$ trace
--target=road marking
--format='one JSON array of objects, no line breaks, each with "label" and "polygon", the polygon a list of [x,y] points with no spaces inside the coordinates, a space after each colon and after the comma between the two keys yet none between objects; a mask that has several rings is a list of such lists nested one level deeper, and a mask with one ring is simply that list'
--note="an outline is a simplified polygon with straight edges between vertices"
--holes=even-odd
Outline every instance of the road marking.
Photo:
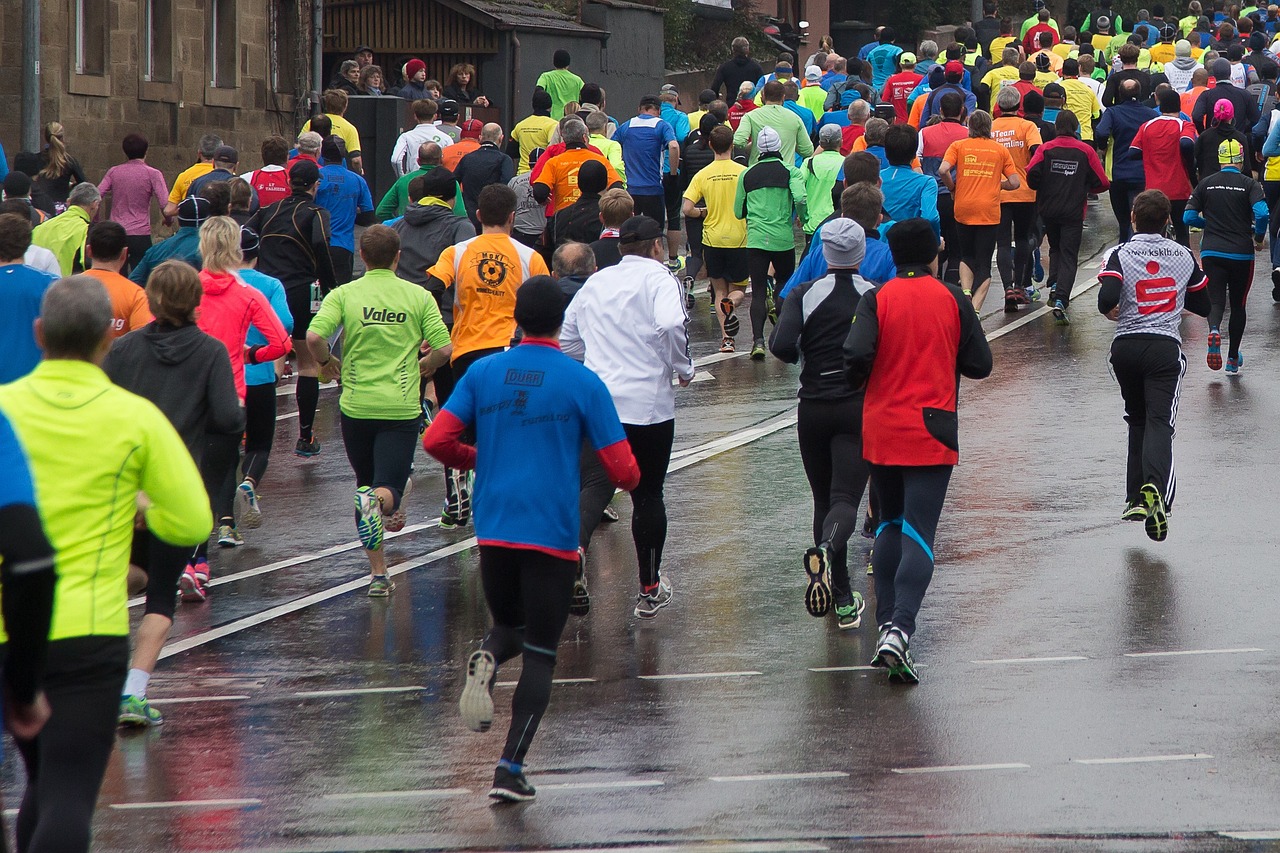
[{"label": "road marking", "polygon": [[618,853],[622,849],[639,853],[821,853],[830,849],[824,845],[806,842],[783,842],[749,842],[733,843],[711,842],[695,842],[680,844],[658,845],[640,845],[625,848],[613,847],[578,848],[562,848],[573,853]]},{"label": "road marking", "polygon": [[125,810],[171,809],[178,808],[242,808],[261,805],[261,799],[211,799],[204,800],[168,801],[110,804],[110,809]]},{"label": "road marking", "polygon": [[856,665],[853,666],[808,667],[808,671],[817,673],[873,671],[884,668],[865,665]]},{"label": "road marking", "polygon": [[[1051,306],[1046,305],[986,335],[987,342],[991,342],[1018,329],[1051,312]],[[1081,286],[1075,287],[1071,293],[1073,301],[1099,284],[1096,277]],[[1078,271],[1078,275],[1085,272],[1083,265]],[[1096,269],[1098,265],[1090,264],[1091,268]]]},{"label": "road marking", "polygon": [[653,681],[666,680],[675,681],[720,678],[732,678],[760,676],[764,673],[758,671],[732,671],[728,672],[712,672],[645,675],[637,676],[641,680],[648,680]]},{"label": "road marking", "polygon": [[896,774],[907,775],[930,774],[956,772],[1014,770],[1030,769],[1029,765],[1021,763],[998,763],[994,764],[959,765],[910,768],[895,768],[890,771]]},{"label": "road marking", "polygon": [[658,779],[652,780],[634,779],[632,780],[621,780],[592,782],[588,781],[580,782],[538,784],[536,789],[540,792],[545,791],[627,789],[659,787],[665,786],[665,781]]},{"label": "road marking", "polygon": [[[293,381],[286,382],[282,380],[276,387],[276,397],[286,397],[296,394],[296,378],[297,374],[294,374]],[[335,390],[340,388],[339,384],[335,381],[331,381],[319,385],[319,391]]]},{"label": "road marking", "polygon": [[443,788],[441,789],[424,789],[401,791],[362,792],[326,794],[323,799],[331,801],[353,801],[383,799],[416,798],[431,798],[464,795],[472,793],[468,788]]},{"label": "road marking", "polygon": [[[714,380],[715,377],[710,372],[704,371],[696,371],[694,377],[689,381],[692,383]],[[672,382],[672,386],[679,386],[679,379],[673,377]]]},{"label": "road marking", "polygon": [[750,354],[748,349],[741,352],[729,353],[717,353],[697,359],[692,362],[695,368],[704,367],[729,360],[745,357]]},{"label": "road marking", "polygon": [[1107,765],[1153,763],[1177,761],[1208,760],[1214,758],[1212,754],[1194,753],[1192,754],[1184,754],[1128,757],[1084,759],[1072,759],[1073,763],[1088,765]]},{"label": "road marking", "polygon": [[1018,658],[975,660],[970,662],[976,664],[1006,664],[1039,663],[1066,662],[1090,660],[1084,656],[1058,656],[1056,657],[1034,657]]},{"label": "road marking", "polygon": [[307,691],[299,691],[291,694],[293,698],[318,698],[341,697],[374,694],[404,693],[422,691],[428,689],[423,686],[412,685],[410,686],[363,688]]},{"label": "road marking", "polygon": [[717,776],[709,777],[710,781],[720,783],[737,783],[783,781],[797,781],[827,779],[846,778],[851,774],[841,771],[819,771],[813,772],[762,774],[731,776]]},{"label": "road marking", "polygon": [[1265,651],[1263,648],[1248,648],[1234,648],[1187,650],[1156,652],[1126,653],[1124,657],[1137,658],[1168,657],[1229,654],[1257,653]]},{"label": "road marking", "polygon": [[155,705],[194,703],[222,702],[237,701],[244,701],[252,698],[248,695],[221,695],[219,696],[156,698],[148,698],[149,703]]},{"label": "road marking", "polygon": [[[561,679],[553,679],[552,685],[573,685],[595,683],[596,679],[592,678],[565,678]],[[517,685],[519,681],[494,682],[494,688],[511,688]]]},{"label": "road marking", "polygon": [[1237,840],[1264,841],[1280,840],[1280,829],[1274,830],[1248,831],[1225,831],[1217,833],[1221,836]]}]

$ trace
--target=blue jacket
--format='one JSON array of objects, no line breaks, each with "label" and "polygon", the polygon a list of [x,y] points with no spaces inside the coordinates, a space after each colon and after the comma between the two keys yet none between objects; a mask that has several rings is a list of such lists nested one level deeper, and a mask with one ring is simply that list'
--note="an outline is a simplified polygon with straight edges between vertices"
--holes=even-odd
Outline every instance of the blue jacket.
[{"label": "blue jacket", "polygon": [[1156,111],[1136,100],[1131,99],[1116,104],[1104,112],[1095,132],[1095,140],[1100,146],[1109,141],[1111,146],[1109,153],[1112,181],[1145,185],[1145,171],[1141,159],[1133,157],[1130,152],[1131,143],[1142,125],[1159,115]]},{"label": "blue jacket", "polygon": [[[294,323],[283,286],[279,280],[251,268],[237,271],[237,276],[243,281],[256,289],[268,298],[272,308],[288,333],[292,334]],[[274,384],[276,378],[274,361],[258,364],[245,364],[245,385],[252,386]],[[250,326],[246,338],[246,346],[265,345],[268,341],[256,326]]]},{"label": "blue jacket", "polygon": [[172,236],[152,246],[145,254],[129,275],[130,279],[141,286],[145,286],[151,270],[163,262],[170,260],[180,260],[186,262],[198,270],[203,266],[199,252],[199,230],[195,227],[185,226],[179,228]]},{"label": "blue jacket", "polygon": [[920,118],[920,124],[923,128],[935,113],[940,114],[940,99],[946,91],[955,91],[962,95],[964,99],[966,113],[971,114],[976,108],[976,97],[969,89],[964,87],[963,81],[960,85],[945,83],[924,96],[928,98]]},{"label": "blue jacket", "polygon": [[934,177],[916,172],[909,166],[889,166],[881,171],[881,187],[884,197],[884,209],[895,222],[918,217],[926,219],[933,227],[936,235],[940,235],[940,222],[937,206],[938,180]]},{"label": "blue jacket", "polygon": [[[671,104],[662,103],[659,116],[670,124],[675,134],[676,142],[682,145],[691,132],[691,125],[687,115]],[[669,154],[664,151],[663,156],[663,174],[670,174]]]},{"label": "blue jacket", "polygon": [[[812,137],[816,129],[816,119],[812,111],[795,101],[785,99],[782,106],[799,116],[804,124],[807,134]],[[802,159],[797,155],[798,160]]]},{"label": "blue jacket", "polygon": [[[879,285],[895,277],[897,273],[888,244],[880,239],[875,231],[867,235],[865,256],[858,272],[867,280]],[[824,222],[814,232],[809,249],[779,295],[784,300],[791,291],[803,282],[815,280],[825,275],[828,269],[822,249],[821,232]],[[880,230],[887,232],[890,223],[882,223]],[[839,217],[839,211],[835,211],[827,221]]]}]

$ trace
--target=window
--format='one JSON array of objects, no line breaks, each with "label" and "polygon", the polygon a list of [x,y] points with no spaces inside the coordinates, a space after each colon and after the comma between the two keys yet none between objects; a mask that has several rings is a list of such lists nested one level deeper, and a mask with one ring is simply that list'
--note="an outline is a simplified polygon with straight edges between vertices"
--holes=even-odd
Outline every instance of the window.
[{"label": "window", "polygon": [[74,44],[74,70],[77,75],[103,76],[106,70],[107,0],[73,0]]},{"label": "window", "polygon": [[173,78],[172,45],[172,0],[142,0],[143,24],[143,38],[142,72],[144,82],[171,82]]},{"label": "window", "polygon": [[306,59],[299,59],[299,50],[308,48],[307,43],[299,38],[298,4],[289,0],[271,0],[269,13],[270,67],[270,82],[272,91],[284,93],[295,93],[299,88],[296,74],[301,63],[305,63]]},{"label": "window", "polygon": [[210,16],[208,49],[210,80],[211,88],[234,88],[238,86],[237,73],[238,39],[237,34],[236,0],[210,0],[209,7]]}]

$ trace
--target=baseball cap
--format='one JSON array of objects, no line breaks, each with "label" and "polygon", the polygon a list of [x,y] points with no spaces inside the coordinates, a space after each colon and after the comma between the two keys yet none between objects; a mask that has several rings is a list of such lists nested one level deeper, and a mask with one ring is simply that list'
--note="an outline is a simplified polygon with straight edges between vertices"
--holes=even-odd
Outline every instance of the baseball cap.
[{"label": "baseball cap", "polygon": [[319,167],[314,161],[307,159],[299,159],[289,168],[289,178],[292,186],[303,189],[309,188],[319,180]]},{"label": "baseball cap", "polygon": [[1046,100],[1051,98],[1060,99],[1065,99],[1066,95],[1065,89],[1061,84],[1054,82],[1046,85],[1043,90],[1043,96]]},{"label": "baseball cap", "polygon": [[638,215],[630,218],[623,223],[619,230],[619,244],[629,244],[659,239],[663,236],[662,226],[655,220],[648,216]]},{"label": "baseball cap", "polygon": [[667,83],[662,86],[660,90],[660,94],[678,94],[678,88],[675,84]]},{"label": "baseball cap", "polygon": [[483,127],[483,123],[476,119],[469,119],[461,123],[460,128],[462,138],[479,139]]},{"label": "baseball cap", "polygon": [[1190,42],[1185,39],[1180,39],[1175,44],[1175,54],[1176,58],[1191,58],[1192,48]]},{"label": "baseball cap", "polygon": [[1213,110],[1214,121],[1233,121],[1235,112],[1233,103],[1229,100],[1224,98],[1215,102]]},{"label": "baseball cap", "polygon": [[777,131],[770,127],[763,127],[757,135],[755,142],[756,148],[759,153],[774,153],[781,152],[782,148],[782,141]]},{"label": "baseball cap", "polygon": [[442,101],[439,105],[439,115],[443,118],[457,118],[460,114],[458,102],[450,99]]},{"label": "baseball cap", "polygon": [[804,76],[807,81],[818,81],[822,75],[822,71],[817,65],[810,65],[806,67]]},{"label": "baseball cap", "polygon": [[954,74],[963,76],[964,70],[964,65],[958,60],[950,60],[944,65],[944,70],[947,75],[951,75]]},{"label": "baseball cap", "polygon": [[372,48],[367,45],[359,45],[356,49],[352,55],[358,55],[359,53],[366,52],[373,53]]},{"label": "baseball cap", "polygon": [[900,66],[914,66],[917,60],[915,54],[911,52],[903,52],[899,57]]},{"label": "baseball cap", "polygon": [[[178,221],[180,227],[200,227],[212,214],[212,204],[206,199],[196,196],[185,198],[178,206]],[[314,170],[314,164],[310,164]],[[318,170],[316,172],[318,180]]]},{"label": "baseball cap", "polygon": [[1237,140],[1233,139],[1227,139],[1220,144],[1218,148],[1218,163],[1226,165],[1243,165],[1244,159],[1244,155],[1243,148]]},{"label": "baseball cap", "polygon": [[650,94],[643,95],[639,102],[639,107],[643,108],[650,107],[660,107],[661,102],[658,96]]},{"label": "baseball cap", "polygon": [[228,145],[222,145],[217,148],[214,153],[213,160],[215,162],[234,164],[238,163],[239,157],[237,150],[233,147]]},{"label": "baseball cap", "polygon": [[514,311],[514,318],[519,326],[529,335],[545,335],[553,333],[562,325],[567,301],[564,293],[555,279],[547,275],[538,275],[527,279],[517,290]]},{"label": "baseball cap", "polygon": [[864,229],[854,220],[845,218],[836,218],[822,225],[821,237],[823,256],[829,268],[856,268],[861,264],[865,256],[866,237]]}]

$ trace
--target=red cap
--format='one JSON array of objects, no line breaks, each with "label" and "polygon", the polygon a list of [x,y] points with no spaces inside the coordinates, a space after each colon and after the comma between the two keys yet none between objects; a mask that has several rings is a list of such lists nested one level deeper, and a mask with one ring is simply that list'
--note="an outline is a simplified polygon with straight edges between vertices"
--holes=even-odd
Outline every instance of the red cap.
[{"label": "red cap", "polygon": [[952,74],[963,75],[965,70],[963,64],[958,60],[949,60],[944,67],[944,72],[947,74]]},{"label": "red cap", "polygon": [[414,58],[408,61],[406,65],[406,73],[409,78],[413,77],[418,73],[426,70],[426,65],[422,60]]},{"label": "red cap", "polygon": [[483,126],[482,122],[476,119],[468,119],[460,124],[461,136],[464,138],[479,139]]}]

